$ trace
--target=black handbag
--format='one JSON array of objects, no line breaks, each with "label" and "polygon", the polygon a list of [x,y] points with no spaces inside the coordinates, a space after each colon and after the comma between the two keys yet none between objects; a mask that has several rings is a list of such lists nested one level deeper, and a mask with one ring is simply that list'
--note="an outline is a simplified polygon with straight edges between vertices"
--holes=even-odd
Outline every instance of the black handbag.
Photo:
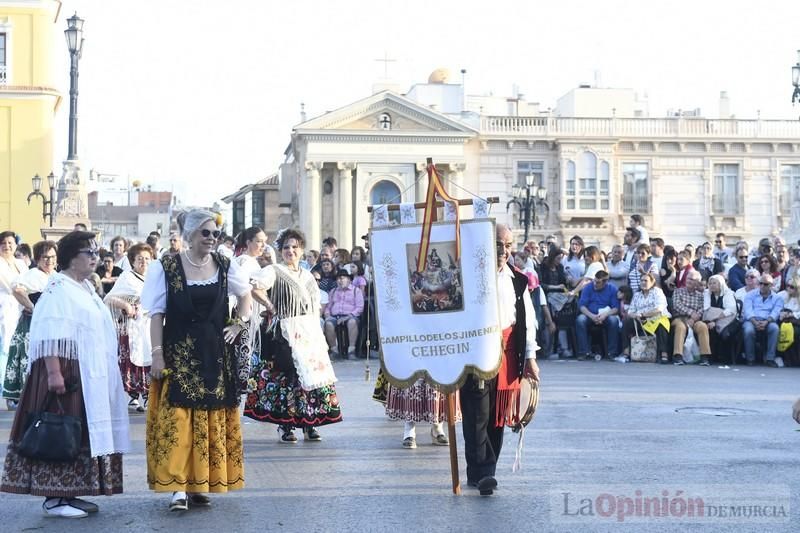
[{"label": "black handbag", "polygon": [[[82,419],[78,417],[64,414],[60,399],[56,394],[49,392],[46,398],[42,411],[29,415],[27,426],[19,445],[18,453],[27,458],[47,462],[67,462],[72,461],[78,456],[82,432]],[[57,404],[59,413],[48,412],[54,398]]]}]

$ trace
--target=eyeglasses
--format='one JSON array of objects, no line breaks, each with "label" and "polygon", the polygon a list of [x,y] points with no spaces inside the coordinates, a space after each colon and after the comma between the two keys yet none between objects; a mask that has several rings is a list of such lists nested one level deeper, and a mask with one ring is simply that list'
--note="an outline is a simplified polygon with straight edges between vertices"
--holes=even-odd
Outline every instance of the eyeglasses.
[{"label": "eyeglasses", "polygon": [[46,255],[48,256],[43,256],[41,259],[45,261],[54,261],[58,258],[57,257],[56,255]]},{"label": "eyeglasses", "polygon": [[719,240],[715,240],[714,243],[717,244],[721,244],[721,241]]},{"label": "eyeglasses", "polygon": [[76,253],[81,254],[85,254],[91,258],[95,258],[99,257],[99,251],[96,249],[92,249],[88,250],[80,250]]},{"label": "eyeglasses", "polygon": [[787,283],[787,288],[792,289],[796,289],[797,287],[796,285],[788,284]]},{"label": "eyeglasses", "polygon": [[647,252],[639,252],[636,254],[642,257],[644,257],[648,255]]},{"label": "eyeglasses", "polygon": [[760,282],[760,285],[763,286],[772,286],[772,283],[770,282]]},{"label": "eyeglasses", "polygon": [[757,278],[757,276],[753,275],[747,275],[746,278],[749,279],[753,279]]},{"label": "eyeglasses", "polygon": [[203,229],[199,233],[205,238],[209,238],[207,237],[212,236],[216,239],[217,239],[219,238],[221,234],[221,230],[215,230]]}]

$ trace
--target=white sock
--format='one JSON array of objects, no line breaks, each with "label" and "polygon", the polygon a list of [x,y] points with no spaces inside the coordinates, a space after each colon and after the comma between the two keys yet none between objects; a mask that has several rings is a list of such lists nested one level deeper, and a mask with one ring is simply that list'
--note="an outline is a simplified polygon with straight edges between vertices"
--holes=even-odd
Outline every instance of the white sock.
[{"label": "white sock", "polygon": [[434,435],[444,435],[445,433],[443,426],[443,422],[438,422],[440,423],[432,423],[432,431]]},{"label": "white sock", "polygon": [[404,437],[403,435],[404,440],[409,437],[416,438],[415,422],[411,421],[406,421],[404,425]]}]

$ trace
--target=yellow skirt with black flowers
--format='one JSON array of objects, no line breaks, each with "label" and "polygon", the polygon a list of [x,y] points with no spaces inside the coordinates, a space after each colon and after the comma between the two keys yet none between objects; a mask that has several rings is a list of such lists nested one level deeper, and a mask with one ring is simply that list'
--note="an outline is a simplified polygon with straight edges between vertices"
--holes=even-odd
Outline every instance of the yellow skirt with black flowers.
[{"label": "yellow skirt with black flowers", "polygon": [[243,456],[243,446],[239,410],[235,407],[212,410],[173,407],[168,404],[169,376],[151,383],[148,405],[146,433],[147,479],[149,488],[158,492],[186,491],[199,493],[208,492],[226,492],[244,487]]}]

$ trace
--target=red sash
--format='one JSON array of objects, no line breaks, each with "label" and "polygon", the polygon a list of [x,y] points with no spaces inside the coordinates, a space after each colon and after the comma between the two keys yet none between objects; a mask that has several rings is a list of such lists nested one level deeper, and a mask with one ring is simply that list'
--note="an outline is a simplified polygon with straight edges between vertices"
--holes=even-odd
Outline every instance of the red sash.
[{"label": "red sash", "polygon": [[499,372],[497,378],[497,390],[495,420],[495,427],[501,427],[505,424],[512,427],[519,423],[521,415],[519,402],[521,381],[518,376],[517,371],[516,357],[513,336],[511,335],[513,326],[503,330],[502,344],[504,348]]}]

